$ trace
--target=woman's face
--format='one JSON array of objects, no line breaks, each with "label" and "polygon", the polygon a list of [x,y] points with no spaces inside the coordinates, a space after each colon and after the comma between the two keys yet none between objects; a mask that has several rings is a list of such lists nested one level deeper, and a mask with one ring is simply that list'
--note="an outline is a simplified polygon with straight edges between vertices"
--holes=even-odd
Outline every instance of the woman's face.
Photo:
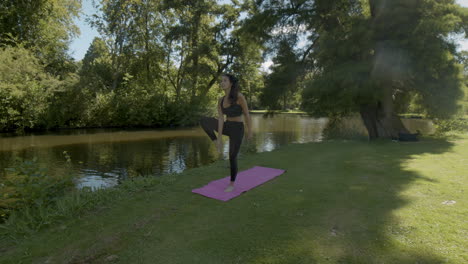
[{"label": "woman's face", "polygon": [[226,90],[230,88],[232,84],[231,83],[228,77],[223,75],[222,77],[221,75],[221,81],[220,85],[223,90]]}]

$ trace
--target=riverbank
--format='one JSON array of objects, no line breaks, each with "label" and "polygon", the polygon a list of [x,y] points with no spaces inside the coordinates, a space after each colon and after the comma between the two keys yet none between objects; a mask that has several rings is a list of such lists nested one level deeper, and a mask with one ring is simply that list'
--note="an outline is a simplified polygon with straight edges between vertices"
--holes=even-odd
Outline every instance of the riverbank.
[{"label": "riverbank", "polygon": [[210,181],[229,175],[224,161],[218,161],[208,166],[186,170],[182,173],[170,175],[162,181],[150,181],[122,191],[107,191],[112,197],[92,211],[73,219],[66,219],[55,225],[15,244],[1,243],[0,248],[0,263],[279,263],[464,263],[468,262],[465,221],[468,217],[466,186],[468,166],[468,135],[457,134],[445,140],[427,138],[415,143],[348,141],[332,141],[317,143],[291,144],[274,151],[242,156],[239,161],[240,171],[257,165],[285,169],[285,174],[226,203],[191,193],[191,189],[202,186]]},{"label": "riverbank", "polygon": [[[186,127],[199,126],[197,117],[196,119],[189,122],[185,124],[177,125],[170,124],[164,125],[123,125],[117,126],[113,125],[93,126],[62,127],[46,128],[38,128],[34,129],[30,128],[23,130],[0,130],[0,137],[11,137],[29,135],[33,134],[38,135],[46,133],[73,133],[73,131],[100,130],[119,130],[123,129],[130,130],[159,129],[163,130],[165,129],[184,128]],[[263,114],[267,113],[284,114],[308,114],[303,111],[289,110],[285,111],[281,110],[275,110],[271,111],[265,110],[250,110],[249,113],[254,114]]]}]

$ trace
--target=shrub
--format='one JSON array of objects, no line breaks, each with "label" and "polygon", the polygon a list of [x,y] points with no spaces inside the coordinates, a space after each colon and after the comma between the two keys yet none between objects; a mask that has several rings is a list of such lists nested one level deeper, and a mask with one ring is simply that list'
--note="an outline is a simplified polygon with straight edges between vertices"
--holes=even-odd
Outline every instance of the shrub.
[{"label": "shrub", "polygon": [[12,168],[4,169],[8,172],[5,177],[0,179],[0,218],[1,222],[5,221],[13,211],[24,210],[25,208],[42,207],[47,207],[54,203],[66,193],[74,188],[73,179],[71,175],[59,176],[51,176],[47,174],[47,170],[40,167],[36,159],[23,161],[17,159],[17,165]]},{"label": "shrub", "polygon": [[61,81],[47,73],[43,65],[25,48],[20,47],[10,47],[0,48],[0,88],[0,130],[16,130],[20,131],[31,128],[43,128],[45,125],[45,117],[48,107],[48,101],[55,91],[61,86]]},{"label": "shrub", "polygon": [[467,132],[468,130],[468,121],[467,119],[459,118],[454,118],[452,119],[434,119],[433,122],[436,128],[436,134],[442,134],[451,131],[456,131]]}]

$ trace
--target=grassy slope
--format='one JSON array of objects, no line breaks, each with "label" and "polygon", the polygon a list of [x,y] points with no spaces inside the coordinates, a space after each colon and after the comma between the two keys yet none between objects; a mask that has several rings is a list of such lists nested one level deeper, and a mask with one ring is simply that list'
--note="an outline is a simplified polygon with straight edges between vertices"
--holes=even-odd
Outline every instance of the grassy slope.
[{"label": "grassy slope", "polygon": [[[428,139],[418,143],[368,142],[341,141],[305,144],[292,144],[275,151],[253,155],[243,155],[239,162],[242,170],[256,165],[287,169],[285,174],[226,203],[210,199],[191,193],[191,189],[201,186],[212,180],[229,175],[224,160],[208,166],[185,171],[171,184],[136,193],[103,209],[74,220],[67,221],[53,228],[43,231],[15,246],[1,249],[0,263],[102,263],[111,255],[116,255],[115,263],[334,263],[468,263],[466,248],[468,209],[467,205],[468,136],[464,135],[450,141]],[[454,205],[441,204],[447,200],[456,200]]]}]

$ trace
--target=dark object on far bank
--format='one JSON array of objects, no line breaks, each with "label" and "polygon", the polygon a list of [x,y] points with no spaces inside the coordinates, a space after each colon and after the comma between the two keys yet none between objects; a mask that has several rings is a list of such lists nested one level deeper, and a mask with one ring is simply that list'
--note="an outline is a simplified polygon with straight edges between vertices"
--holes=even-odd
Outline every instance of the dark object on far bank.
[{"label": "dark object on far bank", "polygon": [[276,113],[274,112],[276,111],[268,110],[267,112],[263,114],[263,118],[265,118],[274,117]]},{"label": "dark object on far bank", "polygon": [[422,135],[421,134],[419,130],[417,130],[417,133],[398,133],[398,138],[393,140],[404,141],[410,142],[419,141],[418,136]]}]

